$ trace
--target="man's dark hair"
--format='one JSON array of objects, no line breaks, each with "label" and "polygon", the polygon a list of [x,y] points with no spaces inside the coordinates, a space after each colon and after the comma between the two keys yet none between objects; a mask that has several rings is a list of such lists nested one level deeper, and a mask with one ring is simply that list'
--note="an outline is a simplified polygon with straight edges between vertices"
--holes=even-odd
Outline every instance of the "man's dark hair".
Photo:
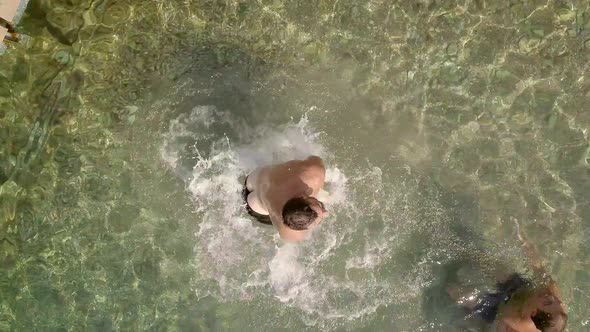
[{"label": "man's dark hair", "polygon": [[287,202],[283,208],[282,215],[285,225],[289,228],[295,230],[305,230],[317,219],[318,215],[311,207],[305,199],[301,197],[297,197],[291,199]]},{"label": "man's dark hair", "polygon": [[541,329],[539,330],[544,331],[551,326],[550,325],[552,319],[552,315],[543,311],[537,311],[531,318],[533,321],[537,329]]},{"label": "man's dark hair", "polygon": [[564,331],[567,323],[567,315],[563,314],[552,314],[542,311],[537,311],[531,318],[535,325],[535,327],[543,332],[560,332]]}]

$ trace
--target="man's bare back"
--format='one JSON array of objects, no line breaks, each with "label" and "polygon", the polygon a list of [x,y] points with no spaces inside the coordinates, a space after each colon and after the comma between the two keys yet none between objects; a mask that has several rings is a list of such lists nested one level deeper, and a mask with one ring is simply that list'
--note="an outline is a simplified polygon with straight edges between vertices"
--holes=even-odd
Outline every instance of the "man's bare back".
[{"label": "man's bare back", "polygon": [[247,197],[247,202],[250,208],[255,212],[262,215],[269,215],[272,222],[277,228],[281,238],[290,241],[300,241],[304,239],[308,231],[322,221],[326,213],[323,204],[317,200],[317,196],[325,181],[325,169],[322,159],[316,156],[311,156],[304,160],[292,160],[282,164],[264,167],[256,170],[248,176],[246,184],[247,190],[251,192]]}]

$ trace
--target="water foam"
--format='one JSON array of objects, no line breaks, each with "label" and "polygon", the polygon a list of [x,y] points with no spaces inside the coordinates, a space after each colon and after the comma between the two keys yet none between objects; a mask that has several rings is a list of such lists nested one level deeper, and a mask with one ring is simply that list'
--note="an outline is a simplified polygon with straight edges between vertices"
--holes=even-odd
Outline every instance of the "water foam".
[{"label": "water foam", "polygon": [[[189,115],[183,115],[172,121],[162,147],[162,158],[187,184],[187,188],[194,198],[196,219],[200,220],[195,249],[201,280],[216,280],[219,289],[216,296],[225,300],[246,299],[269,294],[285,305],[295,307],[302,311],[308,324],[315,324],[319,321],[335,319],[351,320],[376,311],[379,306],[415,298],[428,279],[427,264],[418,264],[411,269],[412,278],[407,278],[407,274],[388,270],[397,251],[416,229],[435,228],[427,223],[423,224],[409,212],[416,203],[411,194],[416,185],[411,181],[392,189],[379,168],[368,165],[352,171],[347,175],[336,166],[336,160],[321,143],[321,134],[315,133],[307,118],[270,128],[262,126],[253,128],[229,113],[210,106],[198,106]],[[320,195],[331,214],[302,244],[283,244],[273,228],[260,227],[253,223],[245,213],[241,196],[242,185],[246,174],[258,167],[313,155],[323,156],[327,163],[326,188]],[[197,281],[197,292],[210,293],[210,289],[201,289]]]}]

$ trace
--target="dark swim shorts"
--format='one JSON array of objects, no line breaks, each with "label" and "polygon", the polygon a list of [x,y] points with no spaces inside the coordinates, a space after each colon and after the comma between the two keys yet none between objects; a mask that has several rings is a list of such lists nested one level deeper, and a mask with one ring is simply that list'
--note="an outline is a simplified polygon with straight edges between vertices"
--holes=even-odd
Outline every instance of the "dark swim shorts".
[{"label": "dark swim shorts", "polygon": [[253,217],[253,219],[263,224],[268,225],[272,225],[272,222],[269,215],[266,215],[260,214],[254,211],[249,205],[247,201],[247,198],[251,191],[249,191],[246,184],[247,184],[247,177],[244,183],[244,187],[242,193],[243,198],[246,205],[246,209],[248,214]]},{"label": "dark swim shorts", "polygon": [[483,294],[478,300],[477,304],[473,310],[473,314],[486,322],[491,323],[494,321],[497,315],[499,307],[504,303],[508,302],[517,290],[530,286],[531,282],[528,280],[515,273],[510,276],[506,281],[498,283],[496,284],[497,292]]}]

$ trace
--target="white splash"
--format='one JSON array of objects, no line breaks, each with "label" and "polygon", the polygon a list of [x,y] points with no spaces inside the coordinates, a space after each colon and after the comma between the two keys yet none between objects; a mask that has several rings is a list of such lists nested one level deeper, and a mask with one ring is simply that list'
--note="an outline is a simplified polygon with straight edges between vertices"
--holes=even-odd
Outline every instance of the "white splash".
[{"label": "white splash", "polygon": [[[315,133],[306,116],[298,121],[272,127],[250,127],[227,112],[208,106],[198,106],[190,114],[181,116],[171,122],[161,151],[163,160],[185,181],[195,203],[195,222],[199,223],[195,248],[200,281],[215,280],[220,290],[215,295],[221,299],[249,299],[270,293],[280,304],[300,308],[307,323],[313,325],[326,320],[337,319],[352,320],[376,311],[379,306],[417,296],[423,280],[416,278],[408,281],[400,280],[403,276],[380,275],[379,268],[387,264],[402,241],[415,227],[415,221],[395,207],[413,202],[404,199],[409,191],[402,188],[386,189],[380,168],[368,166],[354,171],[351,177],[346,175],[335,165],[335,158],[321,144],[321,133]],[[327,162],[326,188],[320,194],[320,199],[325,202],[330,212],[329,218],[312,232],[307,241],[297,244],[285,244],[280,241],[274,228],[259,226],[251,221],[245,212],[241,195],[244,177],[258,167],[306,157],[310,155],[319,155]],[[374,219],[384,224],[373,235],[366,224]],[[415,272],[426,278],[426,273],[417,268]],[[208,283],[197,281],[195,287]],[[212,289],[206,288],[202,293],[210,293]]]}]

